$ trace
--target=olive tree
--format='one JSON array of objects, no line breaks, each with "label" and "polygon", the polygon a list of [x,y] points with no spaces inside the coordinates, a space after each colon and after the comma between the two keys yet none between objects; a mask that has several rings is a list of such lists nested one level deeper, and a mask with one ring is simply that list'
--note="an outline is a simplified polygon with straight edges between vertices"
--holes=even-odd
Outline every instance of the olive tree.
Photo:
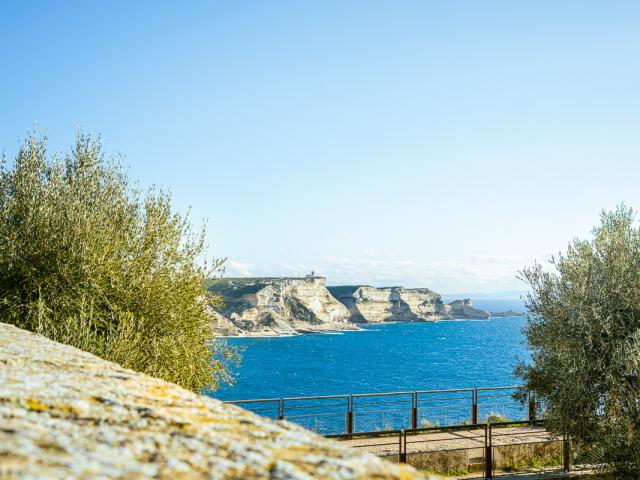
[{"label": "olive tree", "polygon": [[531,351],[532,362],[518,366],[517,372],[543,405],[548,427],[555,433],[570,436],[583,451],[597,452],[597,459],[615,470],[617,477],[637,478],[640,471],[640,233],[632,209],[622,206],[613,212],[602,212],[600,225],[593,229],[591,239],[571,241],[566,252],[555,256],[548,269],[538,264],[524,270],[520,276],[530,285],[530,293],[526,299],[528,318],[525,334]]},{"label": "olive tree", "polygon": [[208,265],[201,262],[204,246],[204,232],[194,233],[188,218],[173,211],[169,195],[152,189],[144,195],[132,185],[119,162],[104,158],[99,138],[80,133],[71,151],[63,155],[46,156],[46,139],[29,135],[12,163],[3,158],[0,167],[0,321],[13,324],[87,351],[130,368],[168,380],[193,390],[216,388],[218,382],[231,380],[225,366],[235,353],[213,338],[209,324],[208,302],[218,305],[222,300],[205,289],[204,280],[208,273],[221,267],[223,261],[215,260]]}]

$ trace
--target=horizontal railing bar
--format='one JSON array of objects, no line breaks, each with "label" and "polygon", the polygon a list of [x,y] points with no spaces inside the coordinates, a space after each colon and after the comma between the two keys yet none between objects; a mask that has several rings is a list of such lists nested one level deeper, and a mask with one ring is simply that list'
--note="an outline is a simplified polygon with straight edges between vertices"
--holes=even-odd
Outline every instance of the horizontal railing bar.
[{"label": "horizontal railing bar", "polygon": [[[407,455],[413,455],[434,454],[438,453],[458,451],[475,450],[484,449],[484,445],[480,446],[472,447],[455,448],[443,450],[438,449],[438,450],[417,451],[413,452],[406,452]],[[467,477],[477,479],[484,477]]]},{"label": "horizontal railing bar", "polygon": [[341,438],[350,439],[354,439],[374,437],[375,438],[379,437],[394,436],[398,436],[403,430],[386,430],[384,431],[377,431],[361,432],[347,433],[333,434],[325,435],[326,438],[343,439]]},{"label": "horizontal railing bar", "polygon": [[544,429],[541,429],[537,430],[527,430],[523,432],[501,433],[497,433],[492,436],[497,437],[513,437],[520,436],[533,435],[542,433],[546,433],[548,432]]},{"label": "horizontal railing bar", "polygon": [[505,399],[510,398],[514,395],[510,394],[505,394],[503,395],[491,395],[481,396],[479,395],[478,401],[482,402],[483,401],[485,400],[490,401],[494,401],[494,399]]},{"label": "horizontal railing bar", "polygon": [[275,406],[263,407],[253,407],[255,406],[245,407],[245,408],[249,409],[250,407],[251,411],[266,411],[277,410],[277,406],[273,405]]},{"label": "horizontal railing bar", "polygon": [[474,388],[462,388],[460,389],[452,389],[430,390],[426,390],[416,391],[415,393],[419,394],[436,393],[443,393],[466,392],[470,392],[474,390]]},{"label": "horizontal railing bar", "polygon": [[397,446],[398,444],[397,438],[393,436],[394,441],[393,442],[381,443],[370,443],[354,445],[356,447],[361,447],[382,446]]},{"label": "horizontal railing bar", "polygon": [[[539,419],[537,420],[518,420],[501,422],[491,423],[490,424],[492,428],[509,428],[510,426],[527,425],[534,425],[539,426],[544,425],[544,420]],[[480,424],[483,425],[485,424]]]},{"label": "horizontal railing bar", "polygon": [[520,421],[516,420],[497,423],[491,423],[492,426],[499,429],[502,428],[508,428],[513,425],[518,426],[524,426],[528,425],[532,427],[541,427],[542,430],[544,430],[544,421],[541,419],[537,420],[524,420]]},{"label": "horizontal railing bar", "polygon": [[385,405],[389,404],[394,405],[411,405],[411,401],[409,400],[407,401],[390,401],[372,402],[354,403],[354,407],[356,406],[360,406],[364,407],[372,405]]},{"label": "horizontal railing bar", "polygon": [[468,436],[461,438],[448,439],[444,440],[442,438],[430,439],[407,441],[406,443],[416,444],[425,443],[432,443],[437,442],[442,443],[440,442],[446,441],[452,443],[458,441],[463,441],[479,439],[485,440],[485,436],[483,433],[482,435]]},{"label": "horizontal railing bar", "polygon": [[517,386],[506,386],[486,387],[477,387],[476,390],[479,391],[499,390],[516,389],[523,389],[527,387],[523,386],[519,386],[515,385]]},{"label": "horizontal railing bar", "polygon": [[484,387],[468,388],[444,389],[408,391],[394,392],[383,392],[335,395],[278,398],[258,399],[236,400],[225,401],[222,403],[234,403],[272,402],[284,400],[285,401],[322,399],[333,398],[347,398],[351,397],[356,398],[371,396],[404,395],[425,394],[450,393],[459,392],[470,392],[475,390],[479,392],[484,391],[500,390],[519,389],[527,388],[518,384],[511,386],[504,386]]},{"label": "horizontal railing bar", "polygon": [[344,417],[345,413],[346,412],[327,412],[325,413],[319,413],[305,414],[291,415],[285,414],[284,419],[288,419],[286,420],[297,418],[313,418],[327,416],[337,416]]},{"label": "horizontal railing bar", "polygon": [[381,396],[379,397],[374,397],[369,400],[363,401],[360,397],[357,402],[354,400],[353,405],[361,405],[380,404],[384,403],[405,404],[412,404],[411,398],[397,399],[392,396],[387,399]]},{"label": "horizontal railing bar", "polygon": [[328,399],[343,398],[348,399],[350,395],[328,395],[324,396],[318,396],[296,397],[285,397],[281,399],[284,401],[306,400],[324,399]]},{"label": "horizontal railing bar", "polygon": [[350,395],[354,398],[358,398],[372,396],[380,396],[401,395],[412,395],[416,392],[407,391],[403,391],[405,392],[390,392],[372,393],[356,394]]},{"label": "horizontal railing bar", "polygon": [[[458,425],[447,426],[427,427],[412,429],[400,429],[384,431],[370,432],[347,433],[324,435],[328,438],[347,438],[351,439],[360,437],[385,436],[397,435],[404,431],[408,435],[417,435],[428,432],[435,432],[480,430],[484,430],[487,424],[481,423],[480,424]],[[532,422],[525,421],[521,422],[517,421],[515,422],[506,422],[505,425],[528,424]],[[498,424],[490,424],[493,426],[500,425]]]},{"label": "horizontal railing bar", "polygon": [[[353,439],[373,437],[397,436],[403,432],[408,436],[412,436],[427,433],[455,431],[465,431],[484,430],[488,424],[482,423],[477,424],[444,426],[436,427],[428,427],[413,429],[401,429],[384,431],[370,432],[344,433],[338,434],[324,435],[328,438],[341,439]],[[510,426],[527,425],[533,424],[540,425],[544,424],[544,420],[537,420],[533,421],[514,421],[495,423],[490,424],[492,429],[507,428]],[[529,442],[532,443],[545,443],[544,442]],[[465,437],[469,439],[474,437]],[[428,439],[423,442],[428,442]],[[555,440],[547,440],[550,441],[557,441]],[[497,434],[492,436],[498,436]]]},{"label": "horizontal railing bar", "polygon": [[425,402],[429,403],[430,402],[450,402],[456,400],[458,400],[468,402],[472,399],[471,398],[467,396],[463,397],[437,397],[435,398],[431,397],[425,398],[424,396],[418,398],[418,403]]},{"label": "horizontal railing bar", "polygon": [[[359,407],[361,408],[355,409],[354,407],[353,414],[359,414],[369,412],[387,412],[402,411],[408,414],[410,413],[409,408],[405,406],[404,409],[402,405],[394,405],[392,404],[386,407],[381,407],[377,405],[363,405]],[[379,405],[384,405],[383,403]]]},{"label": "horizontal railing bar", "polygon": [[[313,409],[315,408],[316,409],[320,407],[324,409],[326,408],[333,407],[342,407],[346,408],[349,405],[345,404],[336,404],[314,405],[293,405],[287,404],[286,407],[288,411],[295,410]],[[345,413],[347,411],[345,408]]]},{"label": "horizontal railing bar", "polygon": [[224,401],[221,403],[229,404],[246,403],[250,403],[271,402],[278,402],[282,399],[276,398],[272,398],[268,399],[256,399],[236,400]]},{"label": "horizontal railing bar", "polygon": [[518,439],[518,437],[526,437],[528,436],[533,437],[542,436],[546,435],[546,431],[544,432],[528,432],[527,434],[521,435],[493,435],[492,437],[495,439]]},{"label": "horizontal railing bar", "polygon": [[563,441],[564,440],[548,439],[550,440],[536,441],[531,442],[509,443],[496,445],[492,445],[492,448],[496,448],[513,446],[526,445],[538,444],[555,443],[562,443]]},{"label": "horizontal railing bar", "polygon": [[269,405],[265,406],[259,405],[261,406],[257,406],[245,407],[247,408],[251,408],[253,412],[254,411],[266,411],[273,410],[277,409],[277,404],[273,404],[275,405]]}]

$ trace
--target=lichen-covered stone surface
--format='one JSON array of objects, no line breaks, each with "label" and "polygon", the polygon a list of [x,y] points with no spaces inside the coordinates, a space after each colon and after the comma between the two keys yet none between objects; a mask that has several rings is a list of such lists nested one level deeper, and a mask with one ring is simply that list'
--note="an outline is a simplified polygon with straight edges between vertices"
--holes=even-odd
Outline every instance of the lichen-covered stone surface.
[{"label": "lichen-covered stone surface", "polygon": [[212,399],[189,392],[175,385],[125,369],[89,354],[0,322],[0,479],[74,478],[85,479],[137,479],[150,478],[173,479],[260,479],[264,478],[285,479],[401,479],[423,478],[408,467],[394,465],[372,455],[352,450],[293,425],[271,421]]}]

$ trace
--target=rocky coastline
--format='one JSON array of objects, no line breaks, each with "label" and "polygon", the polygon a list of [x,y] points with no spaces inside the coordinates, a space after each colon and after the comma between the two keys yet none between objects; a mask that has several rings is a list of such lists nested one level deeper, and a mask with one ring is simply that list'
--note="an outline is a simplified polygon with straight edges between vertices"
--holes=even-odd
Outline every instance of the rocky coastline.
[{"label": "rocky coastline", "polygon": [[220,278],[208,280],[208,289],[225,297],[223,308],[211,309],[211,324],[213,332],[219,336],[289,336],[298,334],[358,330],[361,325],[394,322],[425,322],[456,319],[486,319],[492,316],[508,316],[508,312],[493,313],[474,307],[471,299],[462,299],[447,303],[443,302],[441,295],[427,288],[375,287],[366,285],[348,286],[327,286],[325,277],[312,275],[303,277]]}]

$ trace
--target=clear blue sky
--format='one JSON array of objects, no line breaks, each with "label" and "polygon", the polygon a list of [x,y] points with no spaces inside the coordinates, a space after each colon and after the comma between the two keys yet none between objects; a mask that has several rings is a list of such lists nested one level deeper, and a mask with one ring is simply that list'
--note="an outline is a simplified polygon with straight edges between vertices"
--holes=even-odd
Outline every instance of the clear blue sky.
[{"label": "clear blue sky", "polygon": [[296,275],[312,269],[329,277],[330,283],[398,284],[430,287],[442,292],[494,292],[524,288],[513,276],[519,268],[566,247],[571,237],[587,235],[601,211],[622,202],[640,208],[640,2],[550,1],[229,2],[6,1],[0,6],[0,145],[11,158],[25,132],[35,126],[48,134],[52,151],[69,147],[79,126],[102,134],[107,152],[123,154],[131,175],[145,186],[155,184],[172,190],[177,209],[191,208],[195,223],[207,217],[211,256],[228,257],[228,275]]}]

